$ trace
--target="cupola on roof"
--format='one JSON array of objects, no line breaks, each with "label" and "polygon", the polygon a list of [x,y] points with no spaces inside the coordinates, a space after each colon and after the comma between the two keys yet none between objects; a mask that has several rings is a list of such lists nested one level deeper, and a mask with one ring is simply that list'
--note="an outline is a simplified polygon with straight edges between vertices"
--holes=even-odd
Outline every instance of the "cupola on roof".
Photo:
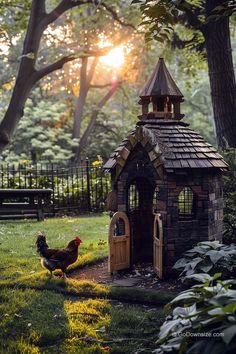
[{"label": "cupola on roof", "polygon": [[143,89],[140,94],[140,98],[155,96],[168,96],[183,97],[183,95],[174,81],[169,72],[166,66],[163,58],[160,58],[151,76]]},{"label": "cupola on roof", "polygon": [[[157,118],[158,119],[162,118],[167,119],[174,119],[178,120],[182,119],[184,115],[180,111],[180,103],[183,102],[183,95],[174,81],[169,72],[164,62],[164,58],[160,58],[151,76],[147,82],[143,90],[141,91],[139,104],[143,105],[142,106],[142,115],[139,117],[141,120]],[[149,105],[152,103],[152,110]]]}]

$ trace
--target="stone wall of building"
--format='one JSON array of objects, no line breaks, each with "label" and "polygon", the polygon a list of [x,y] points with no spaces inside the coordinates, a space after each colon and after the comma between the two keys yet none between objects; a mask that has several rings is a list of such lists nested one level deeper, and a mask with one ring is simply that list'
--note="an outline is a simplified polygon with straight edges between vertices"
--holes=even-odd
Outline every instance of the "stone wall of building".
[{"label": "stone wall of building", "polygon": [[212,240],[217,240],[221,241],[222,237],[223,227],[223,183],[222,178],[220,175],[216,175],[208,178],[209,182],[209,191],[208,214],[208,227],[209,239]]},{"label": "stone wall of building", "polygon": [[[197,172],[190,171],[190,173],[174,174],[168,174],[166,178],[167,182],[167,193],[166,222],[163,219],[165,247],[164,248],[164,262],[165,274],[169,274],[173,273],[172,267],[177,260],[182,256],[184,252],[191,248],[200,241],[208,240],[208,184],[204,174]],[[179,193],[183,190],[184,187],[190,187],[194,195],[194,210],[192,217],[183,217],[179,215],[178,202]]]},{"label": "stone wall of building", "polygon": [[[163,217],[164,245],[163,263],[164,262],[165,275],[173,273],[172,266],[182,256],[184,252],[191,248],[196,244],[201,241],[220,239],[222,234],[223,204],[222,185],[221,176],[210,176],[198,171],[194,172],[192,171],[188,174],[168,174],[166,177],[166,184],[160,187],[160,205],[163,207],[159,209]],[[194,213],[192,218],[184,218],[180,217],[178,209],[178,198],[179,194],[184,187],[190,187],[193,191],[195,200]],[[166,205],[164,200],[167,200]]]}]

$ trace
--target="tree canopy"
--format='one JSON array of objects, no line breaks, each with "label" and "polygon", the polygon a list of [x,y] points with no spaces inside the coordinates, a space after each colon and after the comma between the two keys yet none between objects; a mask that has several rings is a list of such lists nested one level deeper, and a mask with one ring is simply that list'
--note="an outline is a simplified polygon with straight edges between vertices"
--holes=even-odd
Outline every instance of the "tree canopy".
[{"label": "tree canopy", "polygon": [[[215,144],[213,116],[210,99],[210,89],[207,74],[206,54],[204,37],[199,29],[194,29],[186,19],[183,2],[154,1],[138,2],[146,19],[142,22],[139,7],[120,0],[114,1],[51,1],[33,1],[0,1],[1,70],[0,81],[0,102],[1,128],[0,141],[3,159],[13,162],[22,159],[41,161],[59,161],[77,160],[86,156],[94,157],[101,154],[105,159],[137,120],[140,108],[137,104],[139,92],[152,70],[159,56],[164,56],[175,80],[185,95],[184,111],[187,121],[211,143]],[[197,16],[202,20],[201,14],[203,1],[188,1]],[[216,124],[216,134],[219,140],[222,134]],[[145,42],[143,38],[150,39],[153,35],[156,41]],[[121,62],[117,65],[118,56],[121,55]],[[5,148],[11,139],[12,143]],[[160,5],[163,11],[160,15]],[[231,15],[234,10],[231,6]]]},{"label": "tree canopy", "polygon": [[167,41],[171,42],[173,48],[186,48],[190,51],[195,50],[201,53],[207,59],[215,126],[218,145],[222,148],[229,146],[236,147],[236,122],[235,118],[236,106],[236,85],[232,54],[229,17],[235,14],[236,8],[235,1],[230,0],[226,1],[218,0],[182,0],[174,1],[160,0],[156,1],[152,0],[134,0],[132,4],[139,4],[142,14],[143,20],[141,25],[149,27],[146,36],[146,40],[153,38],[158,41]]}]

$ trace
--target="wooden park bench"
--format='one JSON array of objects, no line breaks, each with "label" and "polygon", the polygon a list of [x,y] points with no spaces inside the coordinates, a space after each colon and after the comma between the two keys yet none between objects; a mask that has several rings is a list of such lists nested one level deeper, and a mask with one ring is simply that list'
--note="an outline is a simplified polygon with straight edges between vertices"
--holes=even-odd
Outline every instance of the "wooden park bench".
[{"label": "wooden park bench", "polygon": [[36,217],[38,221],[43,220],[45,213],[49,214],[52,210],[51,196],[53,191],[50,189],[0,189],[0,219],[10,219],[31,218]]}]

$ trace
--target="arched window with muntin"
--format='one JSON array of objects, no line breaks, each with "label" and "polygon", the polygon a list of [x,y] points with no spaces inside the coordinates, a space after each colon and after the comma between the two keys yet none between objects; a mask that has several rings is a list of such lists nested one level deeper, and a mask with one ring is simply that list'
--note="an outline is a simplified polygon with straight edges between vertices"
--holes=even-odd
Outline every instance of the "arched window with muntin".
[{"label": "arched window with muntin", "polygon": [[179,216],[185,218],[190,218],[194,216],[194,215],[195,195],[190,187],[184,187],[179,194],[178,199],[178,208]]},{"label": "arched window with muntin", "polygon": [[128,207],[129,211],[131,211],[138,210],[140,206],[139,203],[139,191],[135,182],[134,182],[129,186],[128,195]]}]

